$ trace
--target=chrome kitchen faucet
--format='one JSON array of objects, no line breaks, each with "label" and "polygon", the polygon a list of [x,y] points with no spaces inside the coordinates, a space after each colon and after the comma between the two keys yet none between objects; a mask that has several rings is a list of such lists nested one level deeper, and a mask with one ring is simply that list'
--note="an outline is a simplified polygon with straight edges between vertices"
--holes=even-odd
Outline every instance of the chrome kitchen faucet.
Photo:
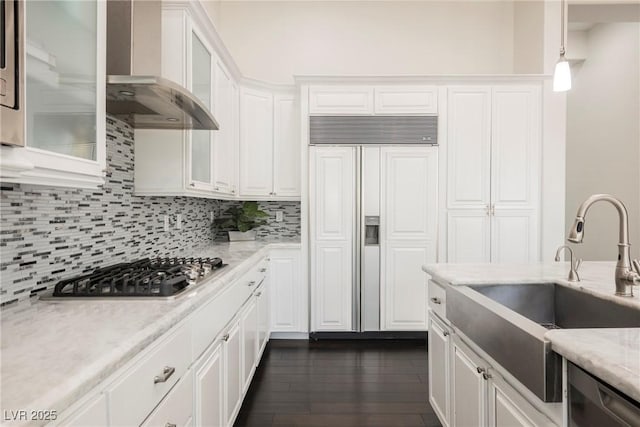
[{"label": "chrome kitchen faucet", "polygon": [[638,280],[640,280],[640,263],[636,260],[631,261],[628,224],[628,214],[626,208],[622,202],[614,196],[607,194],[594,194],[585,200],[578,209],[575,222],[569,233],[568,241],[575,243],[582,243],[584,235],[584,227],[586,214],[589,208],[595,203],[601,201],[606,201],[614,205],[618,212],[619,216],[619,231],[618,256],[615,273],[615,295],[622,296],[633,296],[632,285]]}]

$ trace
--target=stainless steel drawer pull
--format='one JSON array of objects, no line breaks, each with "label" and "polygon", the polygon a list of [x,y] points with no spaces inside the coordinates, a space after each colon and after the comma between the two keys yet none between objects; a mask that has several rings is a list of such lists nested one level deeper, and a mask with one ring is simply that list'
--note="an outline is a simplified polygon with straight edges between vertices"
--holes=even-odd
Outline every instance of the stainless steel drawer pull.
[{"label": "stainless steel drawer pull", "polygon": [[154,377],[154,384],[166,382],[173,374],[175,372],[175,368],[173,367],[166,366],[163,371],[162,375]]},{"label": "stainless steel drawer pull", "polygon": [[262,268],[258,271],[262,273],[263,273],[267,271],[267,269],[266,268]]},{"label": "stainless steel drawer pull", "polygon": [[447,337],[448,336],[451,334],[447,331],[444,331],[443,334],[443,336]]},{"label": "stainless steel drawer pull", "polygon": [[477,367],[477,371],[479,374],[485,372],[485,369],[480,367]]},{"label": "stainless steel drawer pull", "polygon": [[222,340],[226,342],[228,341],[230,336],[229,334],[225,334],[222,339],[224,339]]},{"label": "stainless steel drawer pull", "polygon": [[256,292],[256,297],[260,297],[262,294],[262,292],[258,292],[257,294]]},{"label": "stainless steel drawer pull", "polygon": [[251,287],[255,285],[257,283],[254,281],[250,281],[248,284],[249,287]]},{"label": "stainless steel drawer pull", "polygon": [[167,422],[165,425],[165,427],[177,427],[177,424]]},{"label": "stainless steel drawer pull", "polygon": [[439,298],[433,297],[432,296],[431,301],[436,304],[441,304],[441,300]]}]

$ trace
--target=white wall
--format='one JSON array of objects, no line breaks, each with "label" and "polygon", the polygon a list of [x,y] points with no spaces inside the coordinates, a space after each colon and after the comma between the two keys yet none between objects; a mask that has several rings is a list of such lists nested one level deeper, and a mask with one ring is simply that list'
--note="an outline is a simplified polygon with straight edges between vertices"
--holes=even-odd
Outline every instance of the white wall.
[{"label": "white wall", "polygon": [[[294,75],[396,75],[512,73],[514,69],[514,6],[512,1],[440,1],[222,1],[215,11],[211,5],[211,15],[218,13],[217,24],[221,37],[245,76],[273,83],[292,83]],[[532,39],[524,37],[525,42],[530,43]]]},{"label": "white wall", "polygon": [[[621,198],[626,205],[630,216],[632,255],[636,257],[640,254],[640,41],[640,23],[614,23],[610,24],[597,24],[587,32],[587,54],[584,63],[573,67],[573,88],[568,94],[567,129],[567,185],[566,208],[567,226],[572,225],[578,205],[592,193],[611,193]],[[608,204],[593,205],[586,218],[584,244],[577,246],[578,255],[587,260],[615,260],[617,254],[618,222],[616,211]]]}]

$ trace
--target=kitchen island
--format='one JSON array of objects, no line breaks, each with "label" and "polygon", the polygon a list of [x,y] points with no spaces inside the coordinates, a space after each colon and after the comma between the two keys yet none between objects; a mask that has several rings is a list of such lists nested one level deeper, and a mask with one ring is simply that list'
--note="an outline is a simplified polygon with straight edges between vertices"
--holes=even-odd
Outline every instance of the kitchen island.
[{"label": "kitchen island", "polygon": [[[635,400],[640,401],[640,328],[605,328],[595,327],[555,329],[557,325],[548,325],[548,331],[518,312],[509,309],[486,296],[504,285],[527,287],[558,287],[571,290],[579,296],[593,297],[631,315],[631,323],[640,324],[640,296],[622,297],[614,295],[614,262],[584,262],[580,269],[581,282],[568,282],[569,263],[557,263],[517,265],[482,264],[449,264],[427,265],[422,268],[431,278],[429,285],[430,299],[430,381],[433,375],[430,400],[444,425],[460,425],[488,420],[489,425],[564,425],[567,411],[566,402],[559,402],[567,389],[564,383],[563,394],[547,394],[551,388],[536,387],[541,380],[531,379],[538,362],[554,378],[562,379],[561,367],[550,373],[547,365],[556,353]],[[520,329],[521,336],[534,337],[539,340],[545,361],[534,354],[525,364],[515,356],[530,351],[526,340],[509,342],[511,329]],[[485,312],[466,323],[459,323],[460,311],[469,309],[451,305],[473,300],[480,303]],[[522,303],[518,310],[525,312],[537,302],[530,300]],[[476,389],[462,397],[461,387]],[[577,305],[570,310],[586,310],[585,306]],[[506,330],[497,319],[508,322]],[[482,339],[476,339],[478,331],[482,331]],[[502,345],[502,354],[494,350]],[[467,300],[455,297],[462,294]],[[503,301],[507,306],[514,302]]]},{"label": "kitchen island", "polygon": [[[195,313],[202,312],[202,306],[216,300],[240,280],[264,261],[272,250],[300,248],[300,242],[292,241],[264,241],[233,243],[216,243],[195,249],[183,255],[201,257],[221,257],[228,265],[210,279],[192,286],[175,298],[159,299],[132,298],[65,300],[32,300],[2,310],[2,363],[1,370],[3,423],[10,421],[18,411],[55,411],[57,417],[70,407],[94,393],[96,388],[109,382],[109,378]],[[48,419],[30,419],[13,420],[18,424],[44,425]],[[191,354],[191,348],[184,348],[183,352]]]}]

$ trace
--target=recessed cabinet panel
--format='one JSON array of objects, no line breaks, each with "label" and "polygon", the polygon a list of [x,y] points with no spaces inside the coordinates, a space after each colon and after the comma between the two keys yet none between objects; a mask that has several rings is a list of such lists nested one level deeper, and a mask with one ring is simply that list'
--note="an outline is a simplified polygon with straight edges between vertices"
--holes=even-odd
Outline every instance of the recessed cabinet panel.
[{"label": "recessed cabinet panel", "polygon": [[274,98],[274,164],[273,168],[274,178],[274,196],[285,197],[300,197],[300,167],[301,163],[299,123],[298,111],[296,98],[293,96],[276,95]]},{"label": "recessed cabinet panel", "polygon": [[382,161],[381,172],[383,179],[381,198],[384,202],[383,213],[384,232],[387,240],[412,240],[435,241],[437,210],[437,148],[410,148],[400,147],[392,148],[384,147],[381,149]]},{"label": "recessed cabinet panel", "polygon": [[507,211],[497,211],[492,218],[492,261],[499,263],[526,263],[535,262],[538,258],[538,241],[537,237],[538,231],[536,215],[533,211],[525,210],[511,210]]},{"label": "recessed cabinet panel", "polygon": [[315,313],[315,331],[350,331],[352,327],[351,309],[352,305],[352,287],[353,273],[352,258],[353,254],[351,241],[346,242],[322,242],[316,243],[312,256],[315,261],[312,265],[313,297]]},{"label": "recessed cabinet panel", "polygon": [[487,369],[481,358],[460,343],[459,339],[454,339],[452,363],[452,381],[453,389],[451,402],[452,406],[452,426],[464,427],[469,426],[475,426],[482,427],[487,425],[486,409],[487,405],[487,382],[482,375]]},{"label": "recessed cabinet panel", "polygon": [[219,124],[219,130],[214,132],[213,155],[213,191],[231,194],[235,194],[235,177],[237,160],[236,156],[237,132],[236,128],[237,122],[237,101],[238,91],[232,77],[219,59],[215,68],[214,114]]},{"label": "recessed cabinet panel", "polygon": [[311,147],[312,161],[310,176],[314,177],[311,213],[311,217],[314,224],[314,235],[317,240],[351,240],[353,236],[353,225],[355,209],[354,191],[355,187],[355,168],[354,149],[350,147]]},{"label": "recessed cabinet panel", "polygon": [[227,333],[229,334],[224,344],[225,378],[225,419],[227,425],[232,425],[235,418],[240,408],[242,392],[242,340],[240,323],[236,322]]},{"label": "recessed cabinet panel", "polygon": [[539,159],[539,89],[530,87],[516,88],[493,88],[492,117],[492,158],[491,162],[492,174],[492,203],[499,207],[508,208],[532,208],[537,203]]},{"label": "recessed cabinet panel", "polygon": [[448,329],[431,314],[429,317],[428,350],[429,388],[429,401],[434,410],[442,421],[445,427],[449,426],[450,392],[449,384],[450,378],[449,374],[450,354],[450,333]]},{"label": "recessed cabinet panel", "polygon": [[258,315],[256,298],[252,297],[241,318],[242,337],[243,373],[243,394],[248,388],[255,369],[258,341]]},{"label": "recessed cabinet panel", "polygon": [[310,88],[309,99],[309,114],[373,114],[374,110],[373,102],[374,96],[373,87],[361,86],[349,86],[338,85],[334,86],[314,86]]},{"label": "recessed cabinet panel", "polygon": [[383,330],[427,330],[427,277],[420,267],[430,262],[435,262],[435,254],[427,242],[404,242],[391,242],[386,245],[382,270],[382,279],[381,290],[384,296],[381,302],[381,311],[384,316]]},{"label": "recessed cabinet panel", "polygon": [[272,195],[273,189],[273,99],[271,93],[246,88],[242,88],[240,100],[241,117],[240,138],[240,157],[241,161],[240,176],[240,196],[263,196],[268,197]]},{"label": "recessed cabinet panel", "polygon": [[448,103],[447,178],[447,202],[449,208],[485,208],[490,202],[490,166],[491,144],[491,88],[453,87],[449,89]]},{"label": "recessed cabinet panel", "polygon": [[201,367],[195,373],[195,391],[196,401],[195,408],[196,412],[195,421],[195,425],[206,426],[223,426],[224,388],[224,365],[222,344],[218,343],[214,349],[209,354],[205,356],[205,360]]},{"label": "recessed cabinet panel", "polygon": [[388,86],[386,87],[375,87],[375,114],[437,114],[437,88],[428,86]]},{"label": "recessed cabinet panel", "polygon": [[491,218],[485,210],[449,210],[447,217],[447,261],[453,263],[485,263],[491,261]]},{"label": "recessed cabinet panel", "polygon": [[271,256],[270,267],[271,302],[272,306],[271,324],[273,332],[301,332],[305,329],[301,323],[302,319],[303,305],[307,303],[301,299],[302,286],[300,282],[299,267],[299,251],[280,252]]}]

